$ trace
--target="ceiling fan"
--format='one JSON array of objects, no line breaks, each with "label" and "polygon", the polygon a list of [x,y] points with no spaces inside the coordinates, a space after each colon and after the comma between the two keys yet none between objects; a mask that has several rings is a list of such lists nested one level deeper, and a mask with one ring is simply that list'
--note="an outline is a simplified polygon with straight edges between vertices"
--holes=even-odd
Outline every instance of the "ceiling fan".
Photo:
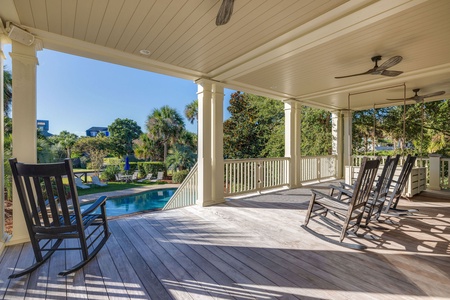
[{"label": "ceiling fan", "polygon": [[234,0],[223,0],[223,1],[220,8],[216,18],[216,25],[218,26],[226,24],[230,20],[233,10]]},{"label": "ceiling fan", "polygon": [[378,66],[378,61],[380,61],[382,57],[383,56],[375,56],[370,59],[375,63],[375,66],[371,69],[365,72],[351,75],[336,77],[334,78],[338,79],[356,76],[365,75],[381,75],[385,76],[394,77],[399,75],[403,73],[402,71],[398,71],[388,70],[387,69],[393,66],[394,66],[402,61],[402,57],[400,56],[396,56],[392,57],[383,63],[382,65]]},{"label": "ceiling fan", "polygon": [[414,96],[404,99],[403,98],[393,99],[386,99],[389,100],[393,101],[404,100],[413,100],[417,102],[418,103],[422,101],[423,99],[437,96],[442,95],[446,93],[445,91],[440,91],[427,94],[423,95],[418,95],[418,92],[421,90],[419,89],[413,89],[413,91],[415,94]]}]

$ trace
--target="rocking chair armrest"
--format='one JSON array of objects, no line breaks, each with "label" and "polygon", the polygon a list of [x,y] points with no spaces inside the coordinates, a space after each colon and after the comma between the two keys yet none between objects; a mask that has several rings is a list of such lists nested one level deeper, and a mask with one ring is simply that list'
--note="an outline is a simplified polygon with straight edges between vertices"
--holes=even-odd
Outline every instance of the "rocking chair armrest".
[{"label": "rocking chair armrest", "polygon": [[311,193],[317,195],[315,196],[320,196],[321,198],[325,198],[331,200],[336,200],[337,202],[337,199],[329,195],[319,191],[315,190],[313,190],[312,188]]},{"label": "rocking chair armrest", "polygon": [[354,189],[354,185],[351,185],[344,182],[340,182],[342,188],[345,188],[353,190]]},{"label": "rocking chair armrest", "polygon": [[82,212],[82,216],[88,215],[89,214],[96,210],[98,207],[106,203],[107,196],[101,196],[88,208]]}]

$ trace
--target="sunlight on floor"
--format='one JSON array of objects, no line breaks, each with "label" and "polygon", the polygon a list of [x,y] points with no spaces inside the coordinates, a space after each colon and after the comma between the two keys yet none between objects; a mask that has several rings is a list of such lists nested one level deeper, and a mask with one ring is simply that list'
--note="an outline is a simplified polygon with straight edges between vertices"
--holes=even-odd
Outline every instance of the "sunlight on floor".
[{"label": "sunlight on floor", "polygon": [[232,297],[239,297],[239,299],[255,299],[255,297],[258,299],[270,299],[274,297],[279,297],[283,295],[269,292],[262,290],[258,287],[253,287],[241,288],[236,283],[236,287],[233,287],[220,285],[202,282],[187,280],[183,282],[180,282],[168,280],[162,280],[170,288],[180,288],[186,289],[189,293],[193,293],[193,291],[198,291],[203,293],[207,292],[212,296],[221,298],[221,296]]}]

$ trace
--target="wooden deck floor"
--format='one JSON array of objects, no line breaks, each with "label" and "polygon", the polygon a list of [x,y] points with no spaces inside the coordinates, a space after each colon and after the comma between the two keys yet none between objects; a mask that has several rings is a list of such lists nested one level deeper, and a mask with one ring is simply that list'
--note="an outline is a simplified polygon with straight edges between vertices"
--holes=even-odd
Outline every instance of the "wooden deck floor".
[{"label": "wooden deck floor", "polygon": [[[391,218],[399,224],[381,224],[386,230],[373,229],[369,233],[379,239],[348,238],[343,241],[350,244],[363,243],[369,247],[364,251],[353,250],[320,239],[301,228],[310,194],[307,188],[285,191],[230,201],[224,204],[206,208],[191,207],[112,220],[109,224],[113,235],[98,256],[83,269],[66,277],[56,276],[59,271],[74,264],[78,255],[73,251],[58,253],[47,263],[30,275],[8,281],[7,276],[16,268],[28,266],[34,258],[29,244],[8,247],[0,258],[0,298],[10,299],[255,299],[450,299],[450,201],[446,195],[442,198],[422,196],[400,202],[402,207],[417,207],[420,211],[412,218]],[[337,240],[338,233],[312,220],[310,227],[324,233],[330,240]]]}]

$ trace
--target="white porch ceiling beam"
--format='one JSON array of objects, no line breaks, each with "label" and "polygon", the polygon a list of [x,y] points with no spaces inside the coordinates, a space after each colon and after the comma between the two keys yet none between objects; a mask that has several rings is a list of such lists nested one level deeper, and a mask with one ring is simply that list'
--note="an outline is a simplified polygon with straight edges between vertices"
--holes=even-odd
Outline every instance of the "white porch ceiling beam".
[{"label": "white porch ceiling beam", "polygon": [[217,81],[225,82],[239,77],[276,62],[287,58],[362,28],[388,17],[420,4],[428,0],[385,0],[374,2],[376,3],[357,0],[352,0],[347,3],[293,30],[266,44],[211,72],[207,75]]}]

